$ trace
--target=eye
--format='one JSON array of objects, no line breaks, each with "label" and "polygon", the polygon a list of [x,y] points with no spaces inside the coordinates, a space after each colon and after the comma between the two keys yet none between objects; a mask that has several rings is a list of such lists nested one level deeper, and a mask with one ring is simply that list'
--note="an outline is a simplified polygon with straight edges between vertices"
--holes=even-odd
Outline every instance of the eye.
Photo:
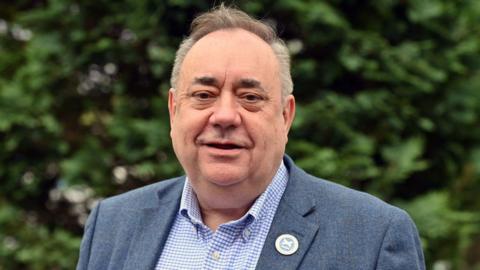
[{"label": "eye", "polygon": [[241,98],[247,102],[252,103],[258,102],[263,100],[265,99],[261,96],[256,94],[249,93],[241,96]]},{"label": "eye", "polygon": [[214,94],[210,92],[206,91],[200,91],[192,93],[192,97],[193,97],[200,101],[207,101],[213,98],[214,98]]}]

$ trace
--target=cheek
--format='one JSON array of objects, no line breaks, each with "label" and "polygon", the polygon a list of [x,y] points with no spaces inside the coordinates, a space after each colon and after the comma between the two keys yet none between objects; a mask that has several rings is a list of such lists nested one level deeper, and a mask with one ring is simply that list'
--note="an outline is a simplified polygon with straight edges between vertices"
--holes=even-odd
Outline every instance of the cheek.
[{"label": "cheek", "polygon": [[199,135],[206,123],[207,119],[206,114],[199,111],[178,111],[173,124],[172,129],[173,134],[171,134],[184,143],[191,143],[193,139]]},{"label": "cheek", "polygon": [[272,120],[272,125],[270,126],[272,134],[271,135],[271,141],[272,145],[271,147],[284,149],[285,145],[287,142],[287,136],[286,129],[284,124],[284,120],[282,116],[277,116],[276,118]]},{"label": "cheek", "polygon": [[278,147],[280,145],[285,143],[285,130],[283,126],[283,118],[279,117],[275,115],[266,115],[262,117],[258,116],[252,118],[250,125],[246,125],[249,133],[256,142],[257,145],[261,151]]}]

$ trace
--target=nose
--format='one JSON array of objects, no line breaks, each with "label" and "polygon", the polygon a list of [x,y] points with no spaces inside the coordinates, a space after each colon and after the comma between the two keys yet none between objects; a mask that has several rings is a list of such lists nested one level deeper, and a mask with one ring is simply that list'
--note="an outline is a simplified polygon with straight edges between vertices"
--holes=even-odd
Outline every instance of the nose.
[{"label": "nose", "polygon": [[215,127],[223,129],[229,129],[234,128],[240,125],[241,121],[241,117],[238,111],[237,104],[235,104],[235,99],[232,94],[223,93],[217,100],[209,119],[210,124],[211,124]]}]

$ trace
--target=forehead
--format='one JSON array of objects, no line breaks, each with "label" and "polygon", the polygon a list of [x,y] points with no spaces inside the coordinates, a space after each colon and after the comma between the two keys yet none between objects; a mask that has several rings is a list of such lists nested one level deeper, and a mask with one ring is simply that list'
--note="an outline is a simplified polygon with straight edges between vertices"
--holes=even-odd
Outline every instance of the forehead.
[{"label": "forehead", "polygon": [[210,76],[215,78],[220,81],[236,80],[248,78],[254,79],[259,81],[263,84],[269,84],[273,87],[279,84],[278,73],[278,61],[270,45],[254,34],[242,29],[227,29],[213,32],[207,35],[196,42],[187,54],[182,64],[180,74],[180,83],[191,83],[195,77]]}]

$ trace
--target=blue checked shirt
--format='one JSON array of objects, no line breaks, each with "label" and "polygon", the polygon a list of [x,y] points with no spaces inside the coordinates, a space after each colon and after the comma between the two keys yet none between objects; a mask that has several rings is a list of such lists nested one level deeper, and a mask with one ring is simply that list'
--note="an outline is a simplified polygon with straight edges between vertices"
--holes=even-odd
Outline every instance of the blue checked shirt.
[{"label": "blue checked shirt", "polygon": [[263,192],[245,215],[239,219],[222,224],[218,227],[217,231],[212,231],[203,223],[196,196],[187,178],[183,190],[180,207],[155,270],[188,269],[254,269],[257,263],[279,202],[287,185],[288,177],[287,169],[282,162],[276,174],[264,193]]}]

